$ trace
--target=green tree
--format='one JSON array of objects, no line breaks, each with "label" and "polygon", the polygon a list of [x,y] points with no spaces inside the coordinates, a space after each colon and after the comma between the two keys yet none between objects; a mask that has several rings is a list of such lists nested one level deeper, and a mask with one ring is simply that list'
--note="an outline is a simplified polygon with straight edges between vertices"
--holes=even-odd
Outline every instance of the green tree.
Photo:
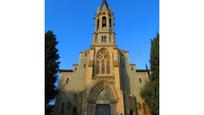
[{"label": "green tree", "polygon": [[151,48],[150,61],[150,65],[151,75],[150,76],[151,80],[154,80],[159,79],[159,34],[157,34],[157,35],[151,42]]},{"label": "green tree", "polygon": [[142,96],[149,107],[152,114],[153,115],[159,115],[159,34],[157,34],[157,35],[151,42],[151,46],[150,63],[150,81],[145,84],[144,88],[141,92],[141,96]]},{"label": "green tree", "polygon": [[47,112],[47,110],[48,104],[50,100],[54,99],[57,93],[56,86],[55,88],[55,83],[57,79],[57,74],[59,70],[59,64],[60,62],[58,61],[59,57],[58,50],[56,47],[56,46],[58,43],[55,36],[52,31],[47,31],[45,34],[45,107]]}]

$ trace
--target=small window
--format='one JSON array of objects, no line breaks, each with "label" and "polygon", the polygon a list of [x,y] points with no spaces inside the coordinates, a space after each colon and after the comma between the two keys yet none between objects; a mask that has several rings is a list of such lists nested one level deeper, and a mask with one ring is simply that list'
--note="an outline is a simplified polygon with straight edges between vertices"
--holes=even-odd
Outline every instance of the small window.
[{"label": "small window", "polygon": [[125,64],[122,64],[122,67],[125,67]]},{"label": "small window", "polygon": [[102,42],[106,42],[106,36],[102,36],[101,42],[102,40]]},{"label": "small window", "polygon": [[87,53],[85,53],[84,55],[86,58],[87,54]]},{"label": "small window", "polygon": [[139,77],[139,82],[142,83],[142,79],[140,78]]},{"label": "small window", "polygon": [[104,36],[104,42],[106,42],[106,36]]},{"label": "small window", "polygon": [[84,68],[86,68],[86,64],[84,64]]},{"label": "small window", "polygon": [[132,72],[134,69],[132,66],[131,68]]},{"label": "small window", "polygon": [[75,72],[77,70],[76,66],[75,68]]},{"label": "small window", "polygon": [[66,79],[66,85],[69,81],[69,78]]}]

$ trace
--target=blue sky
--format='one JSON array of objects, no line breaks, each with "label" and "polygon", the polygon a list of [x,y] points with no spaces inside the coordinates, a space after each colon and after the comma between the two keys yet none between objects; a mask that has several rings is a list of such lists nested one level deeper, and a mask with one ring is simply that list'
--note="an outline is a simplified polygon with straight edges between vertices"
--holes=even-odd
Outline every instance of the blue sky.
[{"label": "blue sky", "polygon": [[[59,50],[60,57],[59,61],[61,62],[60,69],[72,69],[72,65],[79,62],[79,52],[89,49],[92,39],[92,35],[94,31],[94,17],[96,13],[97,8],[102,4],[102,0],[45,0],[45,31],[52,30],[55,34],[59,42],[57,46]],[[136,69],[144,69],[146,64],[150,65],[149,64],[150,48],[150,40],[156,36],[156,33],[159,33],[159,0],[107,0],[110,7],[114,13],[115,19],[115,24],[116,42],[119,48],[129,51],[130,63],[136,64]]]}]

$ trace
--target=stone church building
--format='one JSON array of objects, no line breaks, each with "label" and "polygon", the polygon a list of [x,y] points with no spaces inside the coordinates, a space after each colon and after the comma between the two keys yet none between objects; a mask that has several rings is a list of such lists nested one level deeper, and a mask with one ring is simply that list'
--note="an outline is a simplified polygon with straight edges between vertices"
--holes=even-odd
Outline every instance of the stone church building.
[{"label": "stone church building", "polygon": [[73,70],[65,70],[67,69],[60,70],[60,77],[59,94],[56,99],[56,106],[53,113],[55,115],[150,115],[149,109],[140,95],[140,92],[144,85],[149,79],[148,70],[137,70],[135,64],[131,64],[128,55],[128,51],[123,50],[119,49],[116,43],[116,39],[114,31],[114,17],[112,12],[108,5],[106,0],[103,0],[101,5],[98,9],[95,18],[95,28],[91,44],[89,49],[84,51],[80,52],[80,58],[78,64],[73,64]]}]

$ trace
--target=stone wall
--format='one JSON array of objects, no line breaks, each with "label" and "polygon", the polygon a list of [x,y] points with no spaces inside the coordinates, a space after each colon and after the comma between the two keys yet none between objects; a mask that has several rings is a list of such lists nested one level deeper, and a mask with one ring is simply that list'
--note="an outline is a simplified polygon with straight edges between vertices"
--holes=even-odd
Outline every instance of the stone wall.
[{"label": "stone wall", "polygon": [[[113,89],[112,92],[115,96],[115,100],[111,101],[110,102],[112,113],[113,115],[118,114],[129,115],[131,111],[135,115],[146,115],[143,108],[144,102],[140,96],[140,92],[147,80],[149,80],[148,75],[148,71],[143,70],[141,71],[137,71],[135,65],[129,62],[128,52],[123,50],[119,50],[112,47],[107,47],[112,56],[111,75],[114,77],[110,79],[100,78],[94,78],[94,64],[88,64],[90,63],[94,63],[95,56],[97,51],[101,49],[98,46],[97,48],[85,51],[80,53],[79,64],[73,64],[73,71],[61,71],[60,78],[60,92],[57,98],[55,112],[56,115],[62,114],[63,115],[72,115],[73,113],[77,113],[77,115],[94,115],[96,112],[91,110],[94,110],[96,106],[96,100],[91,100],[92,96],[90,96],[90,92],[101,82],[103,82],[99,89],[104,90],[103,87],[109,87]],[[95,97],[101,92],[96,92]]]}]

